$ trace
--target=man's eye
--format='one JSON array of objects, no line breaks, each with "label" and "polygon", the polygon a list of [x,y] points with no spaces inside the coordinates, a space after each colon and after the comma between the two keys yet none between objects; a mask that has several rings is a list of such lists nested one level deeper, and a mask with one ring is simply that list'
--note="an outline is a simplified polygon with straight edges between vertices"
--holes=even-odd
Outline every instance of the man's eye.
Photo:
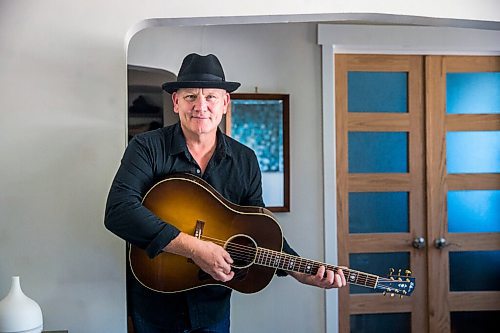
[{"label": "man's eye", "polygon": [[196,96],[192,95],[188,95],[184,97],[186,98],[184,99],[191,101],[196,99]]}]

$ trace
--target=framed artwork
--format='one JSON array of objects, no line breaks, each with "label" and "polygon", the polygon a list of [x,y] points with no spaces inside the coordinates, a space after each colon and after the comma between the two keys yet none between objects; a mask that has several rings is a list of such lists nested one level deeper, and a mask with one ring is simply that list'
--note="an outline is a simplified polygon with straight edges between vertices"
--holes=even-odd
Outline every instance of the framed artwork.
[{"label": "framed artwork", "polygon": [[289,94],[267,94],[253,93],[249,94],[233,93],[231,97],[230,107],[227,113],[225,126],[226,134],[254,150],[260,166],[262,174],[263,198],[267,209],[276,212],[290,212],[290,206],[289,157]]}]

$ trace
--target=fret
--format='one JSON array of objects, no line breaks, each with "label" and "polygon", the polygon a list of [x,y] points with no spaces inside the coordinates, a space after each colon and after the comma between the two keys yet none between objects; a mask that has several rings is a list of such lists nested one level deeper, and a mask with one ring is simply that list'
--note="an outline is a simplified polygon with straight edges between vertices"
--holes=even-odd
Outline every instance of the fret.
[{"label": "fret", "polygon": [[281,259],[280,254],[276,254],[278,255],[275,255],[275,259],[273,267],[279,267],[279,266]]},{"label": "fret", "polygon": [[281,262],[281,266],[278,268],[285,269],[287,268],[290,256],[285,254],[283,256],[283,260]]},{"label": "fret", "polygon": [[288,268],[286,269],[293,271],[294,271],[297,269],[295,268],[296,264],[296,257],[290,257],[290,259],[288,263]]},{"label": "fret", "polygon": [[358,276],[356,282],[358,284],[362,285],[366,285],[367,276],[364,274],[359,274],[359,273],[358,271]]},{"label": "fret", "polygon": [[280,254],[278,252],[274,253],[270,252],[270,267],[278,267],[280,260]]},{"label": "fret", "polygon": [[267,251],[265,250],[263,250],[261,254],[261,264],[263,265],[265,264],[266,256]]},{"label": "fret", "polygon": [[262,251],[261,260],[261,264],[264,265],[265,265],[266,260],[267,256],[267,251],[265,250]]},{"label": "fret", "polygon": [[287,260],[286,256],[282,257],[282,253],[280,252],[276,252],[265,249],[260,248],[257,250],[256,263],[261,265],[266,266],[277,268],[281,268],[286,269],[287,267],[286,262],[287,264]]},{"label": "fret", "polygon": [[302,273],[302,272],[304,268],[302,266],[302,259],[301,257],[297,257],[295,261],[296,261],[295,268],[296,271],[300,273]]},{"label": "fret", "polygon": [[299,270],[303,273],[305,273],[305,267],[304,258],[300,258],[298,259],[299,263],[299,268],[300,266]]},{"label": "fret", "polygon": [[271,265],[273,259],[272,254],[269,250],[267,253],[267,262],[266,262],[268,267],[272,267],[272,263]]},{"label": "fret", "polygon": [[311,274],[312,268],[312,262],[310,261],[306,261],[304,265],[305,265],[304,268],[304,273],[309,274]]},{"label": "fret", "polygon": [[[337,271],[339,267],[316,262],[311,260],[279,252],[261,248],[258,247],[256,257],[256,264],[275,268],[279,268],[284,270],[300,272],[305,274],[312,275],[316,274],[320,266],[323,265],[329,270]],[[348,269],[343,269],[344,274],[348,283],[375,288],[377,287],[378,276]]]},{"label": "fret", "polygon": [[[330,265],[323,264],[327,270],[331,270],[335,272],[337,272],[337,267]],[[316,268],[319,269],[319,266]],[[346,279],[347,279],[347,275],[346,275]],[[347,274],[345,273],[344,271],[344,274]],[[316,271],[317,273],[317,270]]]},{"label": "fret", "polygon": [[257,261],[261,266],[264,261],[264,253],[263,249],[259,249],[259,253],[257,257]]},{"label": "fret", "polygon": [[359,274],[355,271],[351,270],[347,273],[349,274],[346,276],[348,282],[351,283],[356,283],[358,275]]},{"label": "fret", "polygon": [[266,266],[269,266],[269,263],[271,259],[269,255],[269,251],[266,251],[265,261],[264,262]]},{"label": "fret", "polygon": [[376,285],[377,287],[379,277],[377,276],[375,276],[375,279],[371,285],[370,283],[370,287],[372,288],[376,288]]}]

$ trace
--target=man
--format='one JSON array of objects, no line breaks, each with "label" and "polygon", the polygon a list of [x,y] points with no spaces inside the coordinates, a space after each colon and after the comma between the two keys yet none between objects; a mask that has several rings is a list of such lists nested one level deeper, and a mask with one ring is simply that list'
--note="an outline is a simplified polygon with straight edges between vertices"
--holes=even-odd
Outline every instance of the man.
[{"label": "man", "polygon": [[[110,191],[106,208],[105,224],[108,229],[128,242],[145,250],[151,258],[165,252],[177,254],[188,258],[216,280],[226,282],[235,277],[231,267],[233,260],[223,247],[181,232],[167,221],[161,220],[141,204],[144,195],[156,183],[172,173],[185,172],[199,176],[209,183],[224,197],[235,204],[247,206],[263,206],[260,169],[254,152],[248,148],[223,134],[218,128],[230,102],[230,93],[240,87],[239,83],[226,81],[222,67],[215,55],[202,56],[190,53],[182,62],[177,81],[164,83],[163,88],[172,95],[174,110],[181,120],[177,124],[138,135],[132,140],[126,150]],[[164,294],[149,290],[136,281],[128,271],[128,304],[136,332],[229,332],[230,289],[220,286],[207,286],[173,294]],[[324,288],[334,288],[344,286],[346,282],[342,272],[325,271],[323,265],[314,276],[293,272],[288,273],[300,282]],[[283,252],[296,255],[285,240]],[[278,270],[277,275],[286,276],[286,272]]]}]

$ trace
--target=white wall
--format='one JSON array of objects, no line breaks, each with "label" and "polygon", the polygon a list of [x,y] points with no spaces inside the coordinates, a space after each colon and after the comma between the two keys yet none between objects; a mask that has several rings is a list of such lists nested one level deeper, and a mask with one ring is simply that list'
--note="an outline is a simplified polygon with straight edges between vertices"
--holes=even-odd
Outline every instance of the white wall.
[{"label": "white wall", "polygon": [[[288,0],[240,2],[224,0],[213,3],[197,0],[191,2],[155,0],[146,2],[137,0],[105,1],[20,0],[0,2],[0,295],[6,295],[11,275],[20,275],[24,291],[40,303],[44,313],[46,330],[68,329],[72,332],[125,332],[124,243],[103,229],[102,221],[106,195],[126,142],[126,38],[135,31],[132,27],[147,18],[170,18],[166,21],[154,20],[147,24],[174,25],[233,24],[242,22],[358,19],[366,13],[424,16],[435,19],[459,19],[448,24],[483,24],[471,20],[500,21],[497,0],[469,1],[444,0],[435,5],[433,0],[424,0],[412,5],[396,0],[377,3],[370,1]],[[292,190],[309,189],[311,198],[301,203],[302,194],[292,193],[292,214],[279,216],[290,239],[304,255],[316,256],[322,252],[320,229],[309,230],[310,224],[316,222],[306,214],[321,207],[321,171],[317,165],[308,166],[309,160],[302,160],[306,146],[313,152],[312,161],[320,159],[319,152],[310,148],[319,143],[320,115],[302,110],[292,115]],[[276,280],[261,294],[235,299],[241,306],[235,310],[236,325],[253,325],[271,314],[275,324],[267,323],[273,330],[315,327],[311,331],[323,331],[324,323],[299,323],[305,317],[299,311],[308,311],[309,318],[323,318],[315,312],[321,307],[319,292],[296,286],[289,280]],[[303,43],[312,46],[306,52],[306,57],[318,59],[309,28],[298,25],[298,32],[303,34]],[[261,90],[286,88],[278,84],[289,77],[281,71],[275,82],[260,83]],[[240,66],[239,56],[223,60],[228,73]],[[280,295],[288,301],[300,294],[307,306],[293,302],[276,304]],[[318,80],[318,67],[306,75],[310,85]],[[260,76],[251,69],[244,78],[249,82],[257,82]],[[303,125],[312,136],[302,137],[298,125]],[[320,95],[316,89],[314,103],[319,103]],[[294,66],[300,55],[291,54]],[[260,65],[266,63],[263,58],[256,58]],[[208,49],[210,41],[205,39],[204,47]],[[238,48],[230,52],[238,56]],[[156,54],[154,46],[149,51]]]},{"label": "white wall", "polygon": [[[316,23],[292,23],[283,24],[246,25],[172,28],[168,27],[146,29],[134,36],[129,45],[129,64],[163,68],[176,73],[184,56],[190,52],[215,53],[222,62],[227,79],[241,82],[242,86],[237,92],[253,92],[256,86],[261,93],[290,93],[290,126],[291,140],[290,144],[291,170],[291,212],[276,214],[288,239],[301,255],[316,259],[323,259],[322,180],[321,127],[321,50],[316,41]],[[324,315],[324,299],[322,290],[300,285],[290,278],[273,280],[273,285],[256,295],[248,296],[237,295],[233,299],[233,310],[232,325],[234,332],[315,332],[323,329]]]}]

